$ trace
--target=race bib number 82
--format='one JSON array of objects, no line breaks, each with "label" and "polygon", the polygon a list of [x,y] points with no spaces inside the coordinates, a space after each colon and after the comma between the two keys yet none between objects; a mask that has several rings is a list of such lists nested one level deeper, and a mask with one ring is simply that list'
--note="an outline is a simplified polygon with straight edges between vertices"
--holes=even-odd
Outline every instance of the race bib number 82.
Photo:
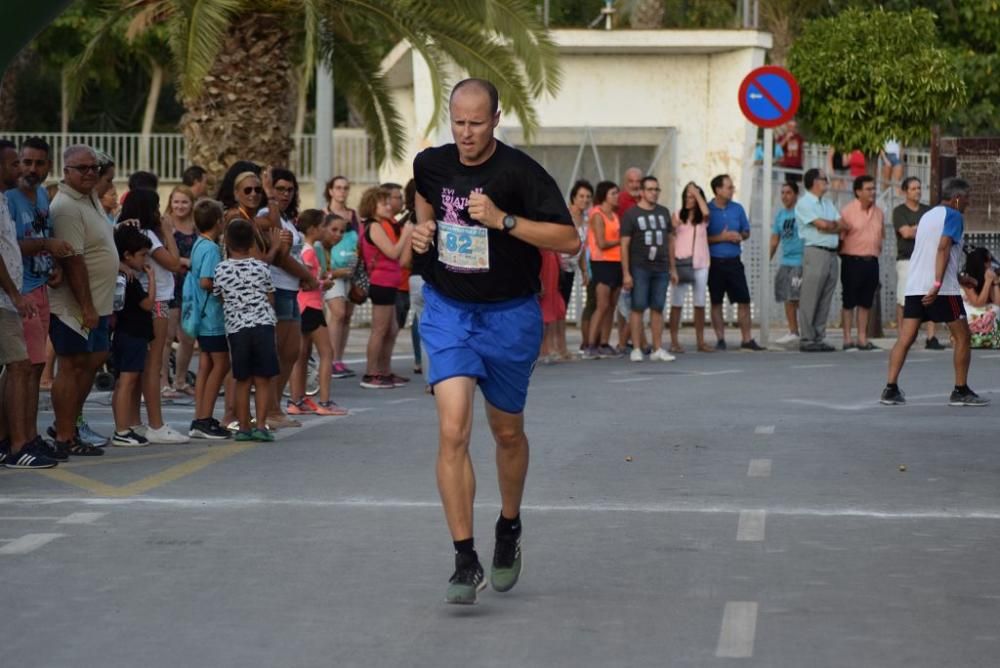
[{"label": "race bib number 82", "polygon": [[489,270],[489,244],[488,231],[485,227],[459,225],[437,221],[438,236],[437,240],[438,252],[438,259],[451,271],[467,273],[480,272],[485,272]]}]

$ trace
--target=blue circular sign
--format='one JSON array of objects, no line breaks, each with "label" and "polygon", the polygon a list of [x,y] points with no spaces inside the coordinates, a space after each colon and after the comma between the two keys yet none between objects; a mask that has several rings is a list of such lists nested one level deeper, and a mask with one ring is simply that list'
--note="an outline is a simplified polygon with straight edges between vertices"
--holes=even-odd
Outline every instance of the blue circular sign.
[{"label": "blue circular sign", "polygon": [[739,101],[740,107],[747,119],[761,127],[775,127],[792,119],[797,111],[799,104],[799,87],[794,77],[789,71],[777,66],[766,66],[753,70],[743,81],[739,90]]}]

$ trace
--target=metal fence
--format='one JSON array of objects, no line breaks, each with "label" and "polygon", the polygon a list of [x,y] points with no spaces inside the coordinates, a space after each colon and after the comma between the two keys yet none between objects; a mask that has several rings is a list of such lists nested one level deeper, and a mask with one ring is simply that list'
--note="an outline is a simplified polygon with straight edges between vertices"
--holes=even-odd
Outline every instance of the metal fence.
[{"label": "metal fence", "polygon": [[[0,137],[19,143],[31,136],[39,136],[51,145],[53,158],[52,175],[62,174],[62,153],[65,147],[76,144],[85,144],[108,154],[115,160],[117,181],[125,181],[134,171],[145,170],[155,172],[165,183],[180,182],[183,171],[187,168],[186,142],[182,134],[154,134],[146,136],[136,133],[74,133],[42,132],[0,132]],[[361,128],[343,128],[334,130],[333,138],[334,171],[358,182],[375,183],[379,180],[367,133]],[[291,159],[291,167],[301,182],[312,182],[316,140],[316,135],[302,135],[294,138],[295,147]]]}]

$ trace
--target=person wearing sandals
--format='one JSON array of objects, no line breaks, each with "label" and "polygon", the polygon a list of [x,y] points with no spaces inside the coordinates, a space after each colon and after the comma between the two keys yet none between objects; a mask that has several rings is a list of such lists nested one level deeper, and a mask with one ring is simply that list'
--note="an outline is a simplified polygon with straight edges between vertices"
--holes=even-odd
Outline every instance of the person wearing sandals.
[{"label": "person wearing sandals", "polygon": [[[345,278],[336,280],[331,288],[324,295],[328,327],[334,359],[333,366],[333,377],[338,379],[353,377],[357,374],[345,365],[343,360],[350,331],[352,314],[355,306],[347,297],[351,286],[350,275]],[[352,268],[357,259],[361,224],[357,212],[346,205],[351,185],[346,177],[338,175],[333,177],[326,185],[324,194],[327,201],[326,214],[336,215],[346,221],[346,230],[340,242],[329,251],[332,265],[347,267],[349,262]],[[338,260],[345,264],[338,265]]]},{"label": "person wearing sandals", "polygon": [[681,209],[673,214],[674,242],[670,246],[670,252],[673,256],[676,276],[671,276],[670,353],[677,354],[686,352],[679,340],[679,331],[684,300],[689,287],[692,294],[694,311],[694,322],[697,350],[707,353],[715,352],[714,348],[705,343],[704,336],[706,317],[706,301],[710,254],[707,238],[707,225],[709,211],[703,190],[692,181],[685,186]]},{"label": "person wearing sandals", "polygon": [[[324,243],[331,234],[331,224],[333,220],[344,222],[340,217],[328,216],[318,209],[302,211],[298,219],[298,229],[306,241],[301,254],[303,263],[317,279],[319,285],[316,290],[301,290],[298,294],[298,303],[301,313],[301,325],[303,340],[299,356],[291,374],[291,395],[286,410],[290,415],[313,414],[324,416],[345,416],[349,412],[330,400],[332,353],[323,308],[323,292],[330,287],[332,279],[325,275],[314,245]],[[305,394],[309,358],[314,344],[319,356],[319,390],[320,400],[317,404]],[[329,240],[335,245],[341,233],[338,228],[337,238]]]},{"label": "person wearing sandals", "polygon": [[[216,266],[212,292],[222,300],[227,338],[229,346],[232,372],[234,380],[234,407],[239,425],[234,441],[274,441],[274,435],[265,428],[274,378],[279,374],[275,327],[277,320],[273,305],[274,287],[268,265],[252,257],[251,252],[255,242],[254,224],[244,219],[234,219],[229,223],[226,233],[226,242],[229,258]],[[250,406],[250,392],[252,385],[255,392],[257,426],[251,425]]]},{"label": "person wearing sandals", "polygon": [[[844,336],[843,351],[872,351],[878,348],[868,340],[867,332],[870,313],[879,285],[879,263],[884,235],[884,216],[882,210],[875,204],[876,188],[874,177],[863,175],[856,178],[853,183],[854,200],[841,209],[840,214],[843,224],[840,234],[840,274],[843,304],[842,315]],[[857,313],[857,340],[851,338],[855,309]]]}]

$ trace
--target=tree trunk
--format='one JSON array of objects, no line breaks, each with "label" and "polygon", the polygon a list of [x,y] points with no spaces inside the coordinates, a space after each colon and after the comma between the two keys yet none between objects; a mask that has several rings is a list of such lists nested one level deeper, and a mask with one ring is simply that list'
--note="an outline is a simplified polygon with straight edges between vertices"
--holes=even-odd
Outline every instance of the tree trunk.
[{"label": "tree trunk", "polygon": [[151,135],[153,128],[158,101],[162,90],[164,77],[164,68],[154,60],[150,59],[151,71],[151,79],[148,90],[141,131],[140,146],[140,158],[139,163],[141,168],[147,170],[151,169],[150,156]]},{"label": "tree trunk", "polygon": [[221,178],[225,170],[237,160],[251,160],[264,165],[287,165],[293,144],[291,136],[294,126],[298,67],[289,67],[288,55],[294,51],[293,37],[282,17],[266,14],[249,14],[232,23],[218,56],[198,96],[182,100],[187,111],[181,119],[181,128],[186,140],[188,164],[200,165],[217,178]]},{"label": "tree trunk", "polygon": [[64,67],[61,73],[60,100],[61,100],[60,109],[60,130],[63,135],[68,134],[69,118],[69,90],[68,67]]}]

